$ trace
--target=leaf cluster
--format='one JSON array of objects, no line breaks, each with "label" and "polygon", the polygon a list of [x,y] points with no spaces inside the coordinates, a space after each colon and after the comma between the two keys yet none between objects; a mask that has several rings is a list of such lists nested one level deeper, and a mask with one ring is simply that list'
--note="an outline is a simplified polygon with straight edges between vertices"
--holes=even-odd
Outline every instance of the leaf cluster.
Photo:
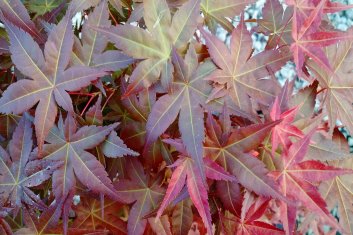
[{"label": "leaf cluster", "polygon": [[[261,19],[245,19],[245,7],[255,2],[250,0],[38,0],[0,0],[0,134],[0,234],[250,234],[305,234],[310,231],[316,234],[332,233],[353,234],[353,162],[346,137],[342,133],[353,133],[353,85],[352,81],[353,31],[336,31],[327,19],[326,14],[343,11],[353,7],[326,0],[285,1],[267,0],[263,6]],[[295,87],[295,81],[287,79],[281,85],[275,74],[289,63],[294,63],[297,78],[307,81],[305,87]],[[261,52],[254,53],[252,35],[256,33],[269,36],[265,47]],[[228,32],[228,40],[224,40],[217,33],[220,29]]]}]

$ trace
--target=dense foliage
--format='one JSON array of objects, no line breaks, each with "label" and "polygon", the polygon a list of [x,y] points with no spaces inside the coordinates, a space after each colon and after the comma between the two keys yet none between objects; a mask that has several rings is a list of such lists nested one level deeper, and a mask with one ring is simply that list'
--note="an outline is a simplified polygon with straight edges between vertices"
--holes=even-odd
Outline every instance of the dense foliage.
[{"label": "dense foliage", "polygon": [[[245,19],[244,9],[255,0],[74,0],[70,1],[16,0],[0,0],[0,7],[0,153],[0,234],[279,234],[336,233],[353,234],[353,158],[344,133],[353,133],[353,31],[336,31],[327,18],[327,14],[342,11],[353,7],[325,0],[286,0],[284,4],[277,0],[267,0],[262,10],[262,19]],[[294,63],[298,78],[306,81],[306,86],[296,90],[294,79],[281,85],[276,78],[276,72],[289,63]],[[268,39],[264,50],[254,54],[252,37],[254,33],[266,35]],[[221,28],[229,32],[230,40],[221,41],[216,32]]]}]

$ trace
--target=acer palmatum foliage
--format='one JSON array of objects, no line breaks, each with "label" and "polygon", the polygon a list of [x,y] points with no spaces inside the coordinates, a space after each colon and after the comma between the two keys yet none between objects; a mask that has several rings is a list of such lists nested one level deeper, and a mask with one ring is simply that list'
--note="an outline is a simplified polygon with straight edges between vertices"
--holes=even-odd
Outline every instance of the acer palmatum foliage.
[{"label": "acer palmatum foliage", "polygon": [[[256,1],[240,0],[94,0],[42,1],[1,0],[0,5],[0,20],[3,26],[0,30],[0,234],[281,234],[330,233],[353,234],[353,158],[346,139],[340,131],[353,132],[353,94],[352,59],[353,31],[336,31],[327,19],[327,14],[343,11],[353,7],[326,0],[285,1],[267,0],[263,6],[261,19],[245,19],[244,8]],[[294,81],[287,80],[281,87],[274,74],[289,62],[294,62],[297,75],[309,84],[301,89],[294,89]],[[252,39],[254,32],[269,36],[264,51],[254,54]],[[229,43],[215,34],[220,27],[229,32]],[[234,25],[230,19],[239,19]]]}]

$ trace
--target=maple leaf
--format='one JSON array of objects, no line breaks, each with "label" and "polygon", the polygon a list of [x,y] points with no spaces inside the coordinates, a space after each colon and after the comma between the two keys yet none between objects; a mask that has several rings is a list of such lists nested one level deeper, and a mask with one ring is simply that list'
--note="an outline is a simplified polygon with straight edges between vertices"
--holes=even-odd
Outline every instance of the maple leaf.
[{"label": "maple leaf", "polygon": [[[300,202],[313,212],[317,213],[323,219],[335,227],[336,221],[330,214],[326,207],[326,203],[320,195],[316,187],[313,183],[331,179],[337,176],[345,174],[351,174],[352,171],[329,166],[317,161],[311,160],[303,161],[307,151],[311,137],[315,132],[317,128],[312,129],[305,137],[292,144],[286,153],[285,151],[282,157],[284,163],[279,170],[275,172],[272,172],[276,179],[281,185],[283,193],[290,198]],[[296,205],[287,205],[282,203],[282,220],[286,233],[293,233],[295,225]]]},{"label": "maple leaf", "polygon": [[61,166],[60,162],[43,161],[37,160],[31,161],[29,158],[32,148],[32,132],[31,123],[25,114],[21,119],[13,134],[12,139],[8,145],[8,153],[0,146],[0,167],[1,171],[0,180],[0,205],[9,205],[15,208],[15,215],[21,207],[26,204],[32,206],[42,209],[46,208],[45,204],[29,188],[39,185],[51,177],[52,172],[56,170]]},{"label": "maple leaf", "polygon": [[205,180],[203,165],[202,161],[203,155],[204,127],[203,121],[204,111],[201,105],[204,105],[207,98],[206,96],[200,96],[200,94],[208,94],[211,88],[208,84],[203,81],[204,77],[211,73],[215,68],[212,62],[207,61],[197,67],[197,63],[191,63],[196,60],[196,54],[192,46],[186,55],[185,62],[174,50],[172,58],[175,69],[175,80],[172,84],[172,93],[160,97],[154,105],[146,123],[146,142],[145,146],[147,147],[157,140],[158,136],[162,134],[176,118],[179,112],[179,128],[181,133],[181,137],[186,148],[189,154],[193,159],[201,174],[203,181]]},{"label": "maple leaf", "polygon": [[152,84],[157,82],[160,76],[161,83],[165,88],[169,88],[171,84],[172,70],[172,66],[170,62],[170,57],[173,46],[177,48],[183,46],[189,41],[195,30],[197,25],[197,18],[199,15],[199,8],[200,0],[191,0],[182,5],[172,18],[169,8],[165,0],[147,0],[143,2],[144,6],[144,20],[148,31],[142,29],[128,24],[107,28],[102,28],[92,27],[104,35],[110,40],[115,43],[115,46],[120,49],[126,54],[136,59],[144,59],[136,68],[131,75],[129,79],[130,83],[124,95],[126,97],[141,90],[145,87],[150,87]]},{"label": "maple leaf", "polygon": [[[42,159],[61,161],[63,162],[63,166],[55,170],[53,174],[52,180],[54,195],[57,200],[66,200],[67,197],[75,191],[76,179],[77,179],[84,185],[94,192],[98,192],[107,195],[112,198],[123,201],[125,201],[118,196],[104,168],[94,155],[93,155],[85,150],[95,147],[104,141],[106,136],[118,125],[114,124],[102,127],[96,126],[85,126],[79,129],[74,119],[71,115],[67,115],[64,123],[60,115],[58,126],[54,126],[46,140],[47,144],[43,145],[43,154]],[[37,154],[38,149],[34,149],[33,155]]]},{"label": "maple leaf", "polygon": [[212,227],[210,211],[208,200],[207,189],[202,181],[201,174],[191,159],[192,158],[182,157],[175,162],[171,167],[176,167],[171,178],[166,194],[160,207],[157,213],[157,218],[159,218],[164,210],[167,206],[180,192],[184,186],[185,182],[187,186],[189,194],[203,221],[209,233],[212,233]]},{"label": "maple leaf", "polygon": [[171,229],[170,226],[169,219],[167,215],[165,215],[160,218],[161,219],[149,218],[148,220],[150,225],[152,229],[155,234],[172,235]]},{"label": "maple leaf", "polygon": [[[313,114],[313,110],[315,107],[317,92],[318,82],[315,80],[313,84],[300,90],[297,94],[293,96],[290,99],[284,95],[292,92],[288,90],[287,82],[282,90],[280,97],[281,102],[279,106],[281,107],[280,110],[284,110],[296,108],[297,110],[297,114],[293,121],[293,125],[298,125],[298,128],[296,126],[292,126],[297,129],[297,130],[292,133],[299,138],[300,134],[302,139],[303,133],[307,133],[322,120],[322,116],[318,116],[308,121],[307,122],[306,118],[311,118]],[[306,160],[311,160],[328,161],[332,160],[349,158],[352,156],[348,152],[344,152],[339,149],[336,144],[331,141],[331,140],[324,131],[317,131],[312,137],[311,141],[308,147],[308,151],[305,157]],[[274,144],[270,147],[273,148]],[[299,127],[300,131],[298,132]],[[282,124],[276,125],[278,126]]]},{"label": "maple leaf", "polygon": [[144,150],[146,135],[146,123],[152,108],[156,101],[156,90],[152,87],[141,91],[136,95],[132,95],[122,100],[119,94],[123,94],[125,91],[127,86],[125,81],[121,81],[121,93],[115,94],[108,104],[115,111],[110,114],[113,115],[112,120],[116,120],[117,114],[119,119],[122,121],[120,135],[121,139],[135,151],[143,153],[143,163],[148,165],[148,167],[153,168],[157,167],[164,158],[169,165],[173,162],[169,158],[169,153],[164,143],[159,138],[149,147]]},{"label": "maple leaf", "polygon": [[252,194],[246,191],[243,197],[242,202],[241,217],[234,216],[233,218],[224,218],[225,222],[229,223],[229,220],[234,223],[231,225],[234,226],[234,230],[236,230],[235,234],[240,235],[265,234],[263,235],[269,234],[267,235],[274,234],[278,235],[280,234],[284,234],[284,231],[281,230],[272,225],[265,222],[261,221],[261,217],[265,212],[268,206],[270,200],[265,198],[260,197],[256,199]]},{"label": "maple leaf", "polygon": [[[14,234],[19,235],[29,234],[32,235],[63,234],[67,234],[67,232],[58,226],[58,222],[60,218],[60,210],[61,204],[52,203],[49,207],[39,215],[26,208],[23,209],[23,221],[26,226],[16,231]],[[104,230],[83,229],[73,228],[68,229],[69,234],[75,234],[79,235],[84,234],[106,234]]]},{"label": "maple leaf", "polygon": [[[100,0],[72,0],[71,2],[71,6],[70,6],[73,10],[73,12],[79,12],[87,9],[91,7],[95,7],[102,1]],[[121,0],[109,0],[109,2],[123,17],[122,5]]]},{"label": "maple leaf", "polygon": [[[338,210],[339,222],[344,232],[348,234],[353,234],[353,206],[350,200],[353,195],[353,191],[351,181],[351,175],[342,175],[334,177],[332,180],[322,182],[319,188],[321,194],[323,198],[327,202],[328,208],[332,209],[337,207]],[[337,147],[340,152],[349,152],[349,147],[345,138],[336,128],[333,134],[333,140]],[[332,167],[353,169],[353,158],[347,158],[349,159],[331,161],[327,164]]]},{"label": "maple leaf", "polygon": [[[210,211],[208,202],[207,189],[206,185],[202,181],[201,174],[197,166],[191,158],[187,157],[188,153],[183,144],[178,140],[167,139],[163,141],[172,146],[181,154],[176,162],[169,166],[175,168],[171,177],[166,194],[160,207],[157,213],[157,219],[161,216],[166,207],[172,202],[182,190],[186,182],[187,189],[192,201],[197,209],[208,231],[212,228]],[[203,160],[205,174],[207,178],[217,180],[234,181],[235,177],[231,175],[220,166],[213,161],[205,157]]]},{"label": "maple leaf", "polygon": [[135,156],[139,156],[139,153],[136,152],[128,148],[120,138],[115,131],[112,131],[104,142],[103,141],[102,147],[102,151],[105,156],[112,158],[118,157],[122,157],[126,155]]},{"label": "maple leaf", "polygon": [[1,18],[5,19],[23,30],[28,33],[32,36],[40,43],[44,43],[43,35],[36,29],[35,25],[31,20],[30,16],[27,11],[21,0],[4,0],[0,2]]},{"label": "maple leaf", "polygon": [[[269,132],[279,121],[272,122],[264,124],[256,124],[236,129],[232,129],[230,124],[221,126],[212,116],[209,116],[207,120],[207,137],[205,143],[205,154],[209,156],[226,170],[226,171],[237,177],[237,181],[249,190],[261,195],[276,198],[286,201],[288,200],[279,192],[279,188],[271,178],[267,174],[268,172],[263,162],[262,162],[251,154],[247,153],[260,145]],[[223,190],[220,188],[219,193],[221,199],[227,207],[226,208],[234,213],[236,213],[238,207],[237,202],[234,198],[238,198],[239,188],[236,182],[229,182],[228,185],[223,185],[227,190]],[[222,120],[226,120],[230,117],[226,118]]]},{"label": "maple leaf", "polygon": [[103,96],[99,95],[97,100],[95,104],[89,108],[85,114],[85,120],[88,125],[93,125],[102,126],[103,124],[103,116],[101,103],[102,101],[102,97]]},{"label": "maple leaf", "polygon": [[211,57],[214,62],[220,69],[215,70],[207,79],[224,86],[222,94],[218,95],[221,91],[215,90],[209,99],[216,98],[226,95],[230,95],[234,103],[243,110],[252,113],[251,106],[251,102],[249,96],[263,103],[268,104],[272,102],[277,91],[278,84],[270,79],[260,79],[269,75],[268,69],[272,72],[276,71],[282,67],[288,60],[290,56],[275,50],[264,51],[252,57],[252,41],[250,33],[246,29],[243,16],[239,25],[233,30],[230,45],[230,51],[222,41],[215,36],[208,33],[200,29],[205,38],[207,47]]},{"label": "maple leaf", "polygon": [[50,233],[58,234],[62,231],[57,227],[57,223],[60,218],[60,210],[57,210],[57,204],[53,203],[46,209],[46,210],[42,212],[40,216],[37,215],[26,208],[23,209],[23,219],[26,226],[26,227],[20,229],[15,233],[19,235],[23,234],[27,234],[42,235]]},{"label": "maple leaf", "polygon": [[263,19],[257,20],[258,26],[251,30],[270,36],[267,43],[265,49],[269,49],[276,48],[277,44],[279,46],[291,45],[293,39],[291,35],[292,30],[291,27],[293,12],[293,6],[288,6],[284,11],[282,4],[277,0],[268,0],[265,4],[262,10],[263,14]]},{"label": "maple leaf", "polygon": [[349,151],[342,151],[330,138],[325,135],[321,133],[317,133],[312,137],[312,141],[309,145],[308,153],[307,154],[305,158],[309,160],[330,161],[335,160],[339,160],[347,159],[352,157],[352,154],[349,153]]},{"label": "maple leaf", "polygon": [[208,26],[214,33],[216,27],[215,23],[219,23],[223,27],[229,32],[232,32],[234,27],[231,22],[226,17],[232,18],[236,15],[238,15],[242,13],[245,7],[255,2],[254,0],[235,0],[237,1],[231,0],[201,0],[201,8],[205,18],[205,22]]},{"label": "maple leaf", "polygon": [[36,16],[40,15],[44,15],[44,14],[53,10],[58,7],[61,3],[60,1],[52,0],[25,0],[24,3],[30,12],[36,13]]},{"label": "maple leaf", "polygon": [[108,5],[106,1],[102,1],[94,10],[91,14],[88,15],[88,19],[82,27],[81,36],[81,42],[76,38],[74,45],[74,51],[72,61],[77,65],[84,65],[89,66],[93,68],[101,69],[107,71],[113,71],[121,69],[126,67],[134,61],[133,59],[116,50],[112,50],[104,51],[108,45],[108,41],[106,37],[89,27],[89,26],[100,27],[107,27],[111,26],[109,19]]},{"label": "maple leaf", "polygon": [[190,199],[185,199],[178,203],[177,203],[173,211],[172,216],[172,228],[173,234],[180,235],[187,234],[187,233],[190,229],[192,224],[193,218],[192,208],[191,207],[192,203]]},{"label": "maple leaf", "polygon": [[67,91],[74,91],[86,86],[105,73],[83,66],[76,66],[66,69],[69,62],[73,43],[73,33],[71,29],[71,19],[67,14],[50,33],[44,49],[45,59],[39,45],[25,32],[5,20],[5,25],[9,35],[11,44],[10,48],[12,60],[20,72],[31,79],[22,79],[10,85],[3,94],[0,100],[0,108],[1,112],[19,114],[31,108],[37,103],[34,121],[38,145],[39,149],[41,149],[45,138],[54,124],[57,113],[57,105],[61,106],[65,110],[73,113],[72,101]]},{"label": "maple leaf", "polygon": [[295,107],[285,111],[286,112],[281,112],[279,97],[277,96],[274,103],[270,114],[272,121],[281,120],[279,124],[273,127],[271,135],[272,143],[272,156],[278,147],[280,142],[282,145],[285,151],[291,143],[290,137],[295,136],[293,137],[303,138],[304,136],[301,130],[296,127],[291,123],[293,122],[299,107]]},{"label": "maple leaf", "polygon": [[145,173],[143,167],[140,162],[136,159],[128,159],[125,167],[129,168],[128,175],[129,179],[122,179],[115,183],[114,184],[119,196],[128,200],[128,203],[134,203],[130,211],[129,215],[127,228],[129,234],[143,234],[147,223],[147,219],[142,218],[152,210],[155,209],[162,199],[164,194],[164,190],[159,186],[160,182],[158,178],[154,181],[147,175]]},{"label": "maple leaf", "polygon": [[324,12],[324,8],[327,2],[326,0],[320,0],[315,6],[315,8],[303,11],[296,3],[291,2],[291,5],[294,5],[294,10],[292,24],[292,36],[294,41],[291,45],[291,51],[293,52],[294,62],[296,65],[297,72],[301,75],[301,71],[305,61],[305,55],[307,55],[315,61],[320,67],[325,69],[328,73],[334,73],[329,61],[322,48],[336,43],[341,40],[346,40],[352,37],[351,33],[346,33],[335,31],[323,31],[319,29],[321,23],[321,19]]},{"label": "maple leaf", "polygon": [[[116,131],[112,131],[109,135],[104,141],[101,145],[101,150],[104,155],[110,158],[122,157],[126,155],[137,156],[140,154],[128,148],[121,139],[118,135]],[[96,103],[87,111],[85,116],[88,123],[92,125],[97,125],[101,126],[103,123],[103,116],[101,104],[102,98],[100,94],[99,96]]]},{"label": "maple leaf", "polygon": [[118,202],[106,199],[105,198],[103,206],[100,201],[88,196],[80,197],[80,203],[76,206],[72,207],[76,214],[76,218],[74,221],[72,228],[77,228],[86,229],[94,231],[99,230],[109,230],[111,233],[119,235],[120,234],[126,234],[126,223],[119,218],[119,217],[114,214],[121,209],[122,205]]},{"label": "maple leaf", "polygon": [[[318,130],[312,137],[308,147],[307,153],[304,159],[307,160],[330,161],[347,159],[352,157],[352,155],[349,151],[344,149],[342,150],[340,146],[336,142],[332,140],[331,136],[327,132],[327,126],[318,128]],[[304,133],[308,133],[322,121],[322,115],[321,115],[300,126]]]},{"label": "maple leaf", "polygon": [[350,101],[352,97],[351,89],[353,85],[350,78],[350,70],[351,66],[349,62],[352,56],[352,47],[353,43],[350,41],[344,41],[337,44],[339,46],[333,45],[325,49],[325,54],[332,62],[332,68],[336,76],[330,73],[321,69],[319,65],[311,61],[307,62],[309,67],[317,76],[320,88],[325,92],[325,97],[323,101],[329,118],[330,133],[332,133],[338,119],[346,126],[350,133],[353,133],[353,109]]},{"label": "maple leaf", "polygon": [[[305,16],[307,17],[310,12],[316,8],[316,6],[322,2],[322,0],[303,1],[293,0],[288,0],[285,2],[289,5],[291,5],[295,6],[303,17]],[[326,13],[334,13],[340,11],[351,9],[353,5],[346,5],[342,3],[338,2],[332,2],[328,0],[324,0],[323,3],[323,12]]]},{"label": "maple leaf", "polygon": [[128,119],[131,119],[140,122],[147,123],[148,116],[151,111],[152,107],[156,102],[157,93],[156,89],[150,88],[145,89],[141,91],[136,95],[129,96],[125,99],[121,99],[121,96],[123,94],[127,91],[128,83],[122,80],[121,85],[120,93],[118,95],[120,99],[113,101],[116,107],[118,106],[126,110],[125,116],[128,115]]},{"label": "maple leaf", "polygon": [[[315,112],[315,108],[317,95],[318,82],[314,81],[312,84],[298,91],[298,93],[291,97],[287,102],[290,108],[291,107],[298,107],[297,115],[296,116],[294,120],[297,121],[301,119],[310,118],[312,117]],[[291,94],[292,94],[290,90],[289,92]]]}]

